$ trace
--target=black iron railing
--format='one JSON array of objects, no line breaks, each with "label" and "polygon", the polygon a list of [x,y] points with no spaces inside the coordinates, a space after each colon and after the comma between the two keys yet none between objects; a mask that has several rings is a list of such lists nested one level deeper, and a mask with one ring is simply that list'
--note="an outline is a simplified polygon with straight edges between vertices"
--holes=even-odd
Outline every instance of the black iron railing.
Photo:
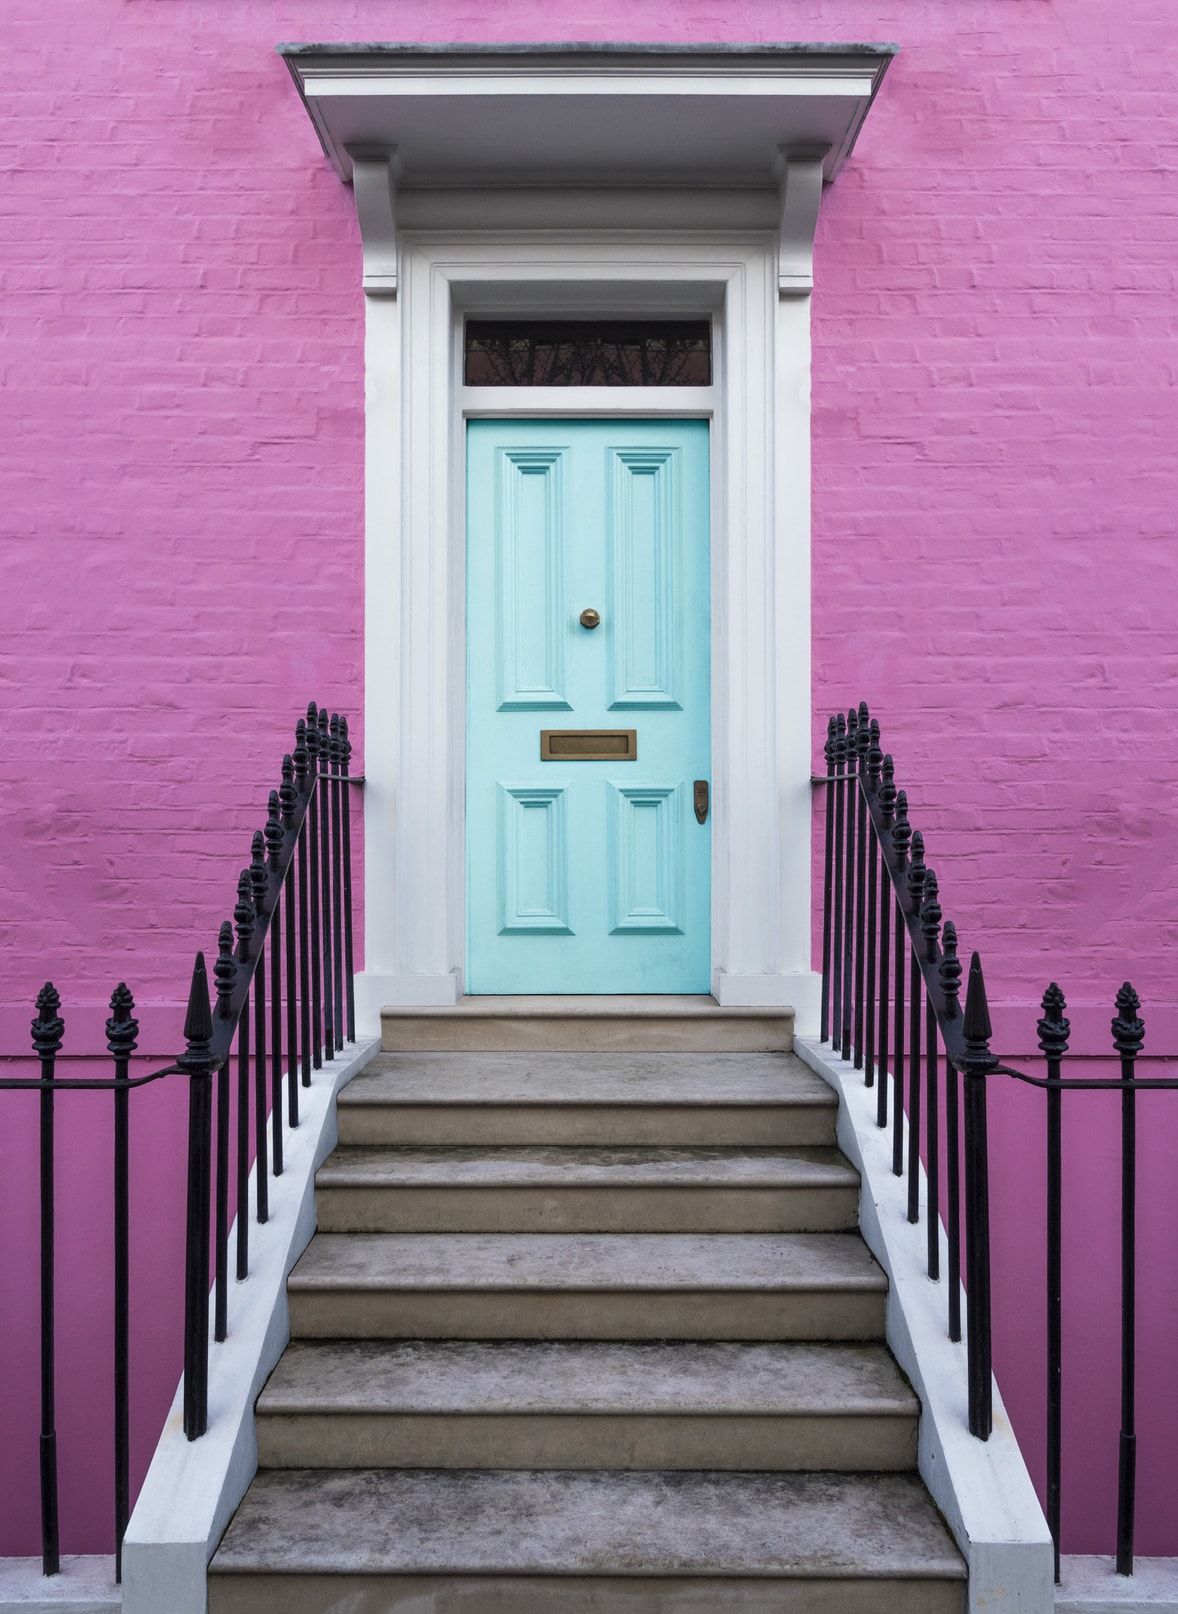
[{"label": "black iron railing", "polygon": [[[921,1150],[924,1155],[928,1277],[939,1280],[941,1216],[947,1236],[947,1327],[951,1340],[962,1339],[961,1252],[964,1246],[969,1429],[984,1441],[992,1430],[991,1269],[987,1108],[987,1078],[1004,1075],[1046,1092],[1046,1514],[1055,1545],[1056,1581],[1060,1567],[1062,1392],[1062,1102],[1064,1091],[1118,1091],[1121,1095],[1121,1423],[1118,1458],[1117,1571],[1132,1574],[1135,1498],[1136,1092],[1178,1087],[1178,1078],[1139,1078],[1134,1069],[1145,1039],[1138,995],[1127,981],[1117,994],[1111,1032],[1121,1076],[1108,1079],[1065,1078],[1062,1073],[1070,1032],[1064,994],[1054,982],[1045,990],[1037,1032],[1047,1076],[1035,1076],[1005,1065],[989,1050],[992,1033],[980,956],[973,951],[962,1013],[957,928],[943,919],[937,877],[925,861],[924,837],[910,826],[906,791],[896,789],[892,756],[882,752],[879,726],[864,704],[829,719],[825,773],[812,781],[828,787],[824,834],[821,1038],[877,1088],[876,1123],[892,1132],[892,1170],[906,1180],[908,1220],[919,1223]],[[943,1114],[946,1159],[940,1158]]]},{"label": "black iron railing", "polygon": [[[128,1074],[138,1035],[132,993],[121,982],[112,995],[106,1028],[112,1078],[62,1078],[55,1071],[65,1035],[60,996],[49,982],[37,996],[31,1043],[42,1070],[39,1078],[0,1077],[0,1089],[38,1091],[40,1110],[41,1513],[43,1574],[60,1570],[55,1399],[55,1100],[69,1091],[111,1091],[114,1105],[114,1371],[116,1579],[121,1579],[121,1550],[129,1513],[129,1364],[131,1279],[129,1253],[129,1099],[133,1090],[174,1075],[190,1078],[184,1295],[184,1433],[193,1441],[208,1429],[210,1261],[213,1266],[213,1332],[217,1342],[227,1338],[230,1184],[234,1182],[237,1211],[235,1277],[248,1277],[251,1116],[256,1157],[256,1219],[267,1221],[269,1178],[282,1174],[284,1126],[299,1126],[299,1089],[355,1035],[350,800],[350,745],[346,720],[312,705],[297,725],[294,751],[283,758],[280,789],[270,791],[266,827],[253,835],[250,866],[241,873],[232,921],[222,923],[214,968],[215,1004],[211,1002],[203,952],[196,955],[184,1028],[185,1050],[174,1063],[139,1077]],[[230,1149],[235,1114],[236,1146]]]}]

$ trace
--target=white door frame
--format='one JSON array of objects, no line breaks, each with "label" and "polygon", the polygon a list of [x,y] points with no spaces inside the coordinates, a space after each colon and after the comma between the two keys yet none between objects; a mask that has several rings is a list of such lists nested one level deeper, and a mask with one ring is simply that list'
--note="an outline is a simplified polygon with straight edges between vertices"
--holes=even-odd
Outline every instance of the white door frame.
[{"label": "white door frame", "polygon": [[[383,1004],[452,1004],[462,995],[465,909],[465,614],[464,419],[471,413],[704,414],[712,419],[713,889],[712,984],[721,1004],[795,1006],[800,1031],[816,1020],[817,979],[810,968],[810,607],[809,298],[779,296],[779,238],[767,230],[401,232],[397,297],[366,297],[365,969],[357,978],[358,1025],[376,1031]],[[709,389],[546,389],[464,389],[460,383],[462,314],[521,313],[715,314],[715,386]]]}]

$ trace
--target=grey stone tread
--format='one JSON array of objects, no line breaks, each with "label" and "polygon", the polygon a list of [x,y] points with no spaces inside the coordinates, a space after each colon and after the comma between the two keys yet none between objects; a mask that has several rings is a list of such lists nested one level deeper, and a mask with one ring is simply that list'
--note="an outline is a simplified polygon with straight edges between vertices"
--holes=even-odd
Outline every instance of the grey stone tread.
[{"label": "grey stone tread", "polygon": [[342,1108],[372,1104],[558,1106],[609,1105],[692,1105],[753,1106],[802,1104],[838,1108],[834,1091],[792,1053],[564,1053],[530,1052],[448,1053],[413,1052],[380,1054],[342,1090],[338,1102]]},{"label": "grey stone tread", "polygon": [[886,1292],[886,1278],[857,1233],[754,1234],[499,1234],[477,1233],[445,1234],[316,1234],[288,1278],[289,1293],[374,1292],[638,1292],[755,1290],[761,1293],[806,1292]]},{"label": "grey stone tread", "polygon": [[378,1146],[340,1146],[315,1176],[318,1189],[450,1187],[461,1188],[688,1187],[798,1189],[858,1187],[858,1174],[837,1149],[817,1147],[790,1149],[565,1146],[495,1147],[425,1146],[401,1148]]},{"label": "grey stone tread", "polygon": [[275,1470],[257,1475],[210,1565],[210,1573],[482,1574],[771,1576],[822,1579],[964,1579],[964,1565],[916,1476],[874,1475],[655,1472],[367,1470]]},{"label": "grey stone tread", "polygon": [[806,1414],[916,1418],[919,1404],[884,1346],[824,1344],[632,1343],[625,1344],[420,1341],[333,1341],[314,1343],[296,1341],[289,1345],[258,1400],[259,1416],[314,1414],[571,1414],[646,1413],[676,1415]]}]

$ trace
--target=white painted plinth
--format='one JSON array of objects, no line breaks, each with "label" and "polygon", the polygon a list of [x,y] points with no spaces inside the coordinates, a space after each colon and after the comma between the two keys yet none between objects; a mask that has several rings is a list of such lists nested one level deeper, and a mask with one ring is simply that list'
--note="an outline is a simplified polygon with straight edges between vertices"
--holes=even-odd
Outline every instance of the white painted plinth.
[{"label": "white painted plinth", "polygon": [[[860,1226],[863,1237],[889,1278],[886,1323],[887,1342],[922,1403],[917,1460],[921,1476],[946,1521],[969,1568],[969,1614],[1050,1614],[1054,1606],[1053,1547],[1046,1523],[996,1384],[993,1388],[993,1432],[986,1442],[969,1435],[966,1346],[948,1340],[946,1281],[929,1282],[926,1271],[927,1225],[908,1223],[906,1181],[892,1174],[891,1128],[880,1130],[875,1124],[876,1088],[865,1088],[863,1074],[813,1039],[797,1038],[794,1050],[839,1093],[838,1142],[861,1175]],[[941,1229],[941,1272],[948,1271],[947,1242]],[[920,1202],[926,1203],[923,1170]],[[963,1332],[966,1301],[962,1295]]]},{"label": "white painted plinth", "polygon": [[[191,1443],[183,1434],[183,1383],[178,1389],[123,1542],[123,1614],[207,1614],[206,1568],[209,1558],[257,1469],[254,1401],[290,1338],[285,1278],[315,1231],[314,1172],[336,1145],[335,1094],[380,1049],[377,1040],[348,1044],[334,1062],[313,1073],[312,1086],[300,1088],[300,1127],[284,1134],[284,1173],[269,1182],[269,1221],[260,1227],[250,1216],[250,1277],[229,1290],[228,1337],[223,1343],[210,1342],[208,1433]],[[256,1204],[256,1173],[250,1173],[249,1206]]]},{"label": "white painted plinth", "polygon": [[42,1563],[40,1557],[0,1558],[0,1614],[84,1614],[117,1614],[121,1606],[120,1588],[114,1582],[114,1556],[62,1556],[60,1574],[47,1578],[41,1574]]},{"label": "white painted plinth", "polygon": [[1055,1614],[1178,1614],[1178,1558],[1136,1558],[1132,1577],[1122,1577],[1116,1573],[1113,1559],[1104,1557],[1064,1555],[1061,1560],[1061,1584],[1055,1591]]}]

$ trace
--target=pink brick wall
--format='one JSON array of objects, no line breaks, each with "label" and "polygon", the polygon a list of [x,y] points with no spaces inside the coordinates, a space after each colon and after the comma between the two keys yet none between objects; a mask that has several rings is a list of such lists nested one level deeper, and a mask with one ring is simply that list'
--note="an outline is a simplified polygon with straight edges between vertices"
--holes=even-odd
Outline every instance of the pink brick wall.
[{"label": "pink brick wall", "polygon": [[[358,714],[361,694],[362,317],[355,218],[272,47],[281,39],[897,40],[902,48],[853,160],[827,197],[819,229],[815,337],[815,716],[865,694],[876,706],[965,944],[983,941],[998,1002],[1028,1003],[1053,973],[1099,1019],[1131,960],[1152,1034],[1168,1023],[1175,920],[1173,695],[1178,678],[1174,633],[1173,309],[1178,212],[1162,0],[1117,9],[1100,0],[723,0],[398,0],[169,0],[75,0],[64,10],[9,0],[4,27],[9,82],[0,163],[0,530],[5,544],[2,676],[5,684],[2,1046],[22,1044],[33,993],[50,972],[91,1049],[110,988],[124,974],[145,1005],[152,1053],[172,1053],[172,1020],[194,949],[216,936],[295,711],[309,697]],[[85,1475],[108,1427],[96,1396],[64,1458],[67,1551],[108,1545],[108,1508]],[[178,1309],[141,1320],[139,1473],[179,1365]],[[35,1551],[32,1452],[0,1504],[0,1551]],[[140,1234],[145,1268],[176,1242],[179,1183],[157,1170]],[[3,1283],[0,1362],[31,1363],[28,1288],[10,1270]],[[1022,1341],[1002,1334],[1004,1383],[1017,1417],[1033,1430],[1036,1380]],[[29,1137],[4,1129],[6,1194],[28,1187]],[[173,1139],[175,1117],[162,1100],[138,1122],[147,1157]],[[1080,1507],[1069,1546],[1108,1546],[1108,1526]],[[1178,1552],[1172,1524],[1157,1516],[1143,1531],[1142,1550]],[[1023,1207],[998,1193],[999,1243],[1018,1240]],[[1146,1227],[1159,1225],[1165,1172],[1150,1180]],[[1103,1159],[1099,1126],[1079,1139]]]}]

